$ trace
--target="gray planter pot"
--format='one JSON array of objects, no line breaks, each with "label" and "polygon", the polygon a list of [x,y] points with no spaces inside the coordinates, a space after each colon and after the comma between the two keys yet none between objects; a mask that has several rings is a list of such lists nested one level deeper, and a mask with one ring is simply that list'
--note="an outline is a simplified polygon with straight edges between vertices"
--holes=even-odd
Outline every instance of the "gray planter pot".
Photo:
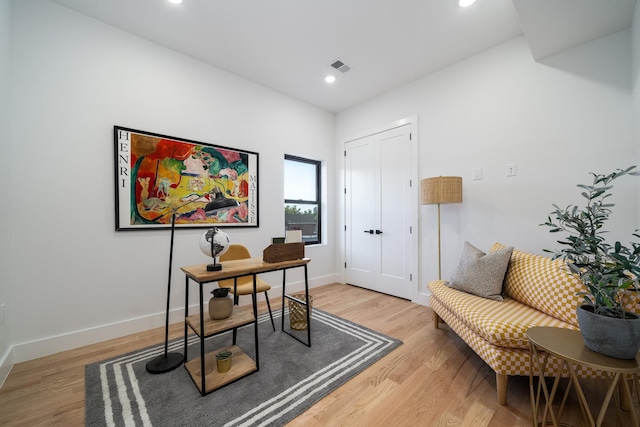
[{"label": "gray planter pot", "polygon": [[586,347],[596,352],[612,357],[620,359],[634,359],[640,348],[640,318],[632,313],[628,313],[633,318],[625,319],[621,319],[595,314],[592,307],[588,305],[580,305],[577,310],[577,316],[579,325]]}]

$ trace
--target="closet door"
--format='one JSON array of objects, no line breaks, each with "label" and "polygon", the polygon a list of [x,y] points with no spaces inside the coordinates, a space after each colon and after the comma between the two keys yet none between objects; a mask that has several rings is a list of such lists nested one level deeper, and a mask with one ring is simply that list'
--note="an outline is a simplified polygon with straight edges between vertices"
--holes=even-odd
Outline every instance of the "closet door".
[{"label": "closet door", "polygon": [[408,299],[411,299],[411,235],[412,231],[411,218],[411,177],[410,173],[411,151],[410,125],[400,127],[345,143],[345,229],[346,279],[347,283]]}]

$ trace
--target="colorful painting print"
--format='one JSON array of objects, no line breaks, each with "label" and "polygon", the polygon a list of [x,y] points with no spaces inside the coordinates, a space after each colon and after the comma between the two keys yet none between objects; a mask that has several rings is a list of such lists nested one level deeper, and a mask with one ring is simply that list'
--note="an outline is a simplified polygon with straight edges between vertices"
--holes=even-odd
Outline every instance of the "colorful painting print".
[{"label": "colorful painting print", "polygon": [[116,231],[129,230],[170,228],[174,212],[176,227],[193,228],[217,226],[226,227],[258,226],[258,154],[251,152],[114,126],[114,140],[116,199]]}]

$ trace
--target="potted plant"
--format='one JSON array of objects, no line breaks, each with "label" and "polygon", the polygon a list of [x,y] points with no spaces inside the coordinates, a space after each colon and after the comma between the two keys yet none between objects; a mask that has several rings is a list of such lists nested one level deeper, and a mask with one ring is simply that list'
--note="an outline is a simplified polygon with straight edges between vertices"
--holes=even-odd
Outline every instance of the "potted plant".
[{"label": "potted plant", "polygon": [[[607,200],[611,196],[612,182],[625,175],[640,175],[640,172],[634,171],[635,165],[606,175],[591,173],[594,182],[590,185],[577,185],[583,190],[581,195],[587,201],[583,208],[572,204],[563,209],[554,204],[554,210],[543,225],[550,227],[550,233],[565,232],[567,236],[558,242],[562,248],[556,251],[544,250],[554,254],[552,258],[565,260],[569,271],[579,277],[586,287],[586,291],[580,293],[584,298],[584,304],[579,307],[577,312],[579,325],[587,347],[593,350],[609,356],[625,359],[634,359],[640,347],[640,318],[629,310],[635,310],[638,297],[640,270],[640,246],[638,230],[632,233],[632,242],[627,246],[617,241],[613,244],[606,242],[604,226],[612,212],[614,205]],[[616,336],[620,336],[621,342],[612,341]]]},{"label": "potted plant", "polygon": [[216,353],[216,359],[217,371],[220,373],[224,373],[229,371],[231,367],[232,363],[232,352],[226,349],[222,349]]}]

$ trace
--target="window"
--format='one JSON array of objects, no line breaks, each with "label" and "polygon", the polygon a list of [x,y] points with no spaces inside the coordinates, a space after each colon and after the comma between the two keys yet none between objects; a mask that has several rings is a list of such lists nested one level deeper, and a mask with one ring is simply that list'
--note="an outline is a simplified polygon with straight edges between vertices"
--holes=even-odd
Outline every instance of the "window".
[{"label": "window", "polygon": [[307,244],[317,244],[321,242],[321,221],[320,202],[321,162],[285,154],[284,169],[284,186],[285,230],[302,230],[302,240]]}]

